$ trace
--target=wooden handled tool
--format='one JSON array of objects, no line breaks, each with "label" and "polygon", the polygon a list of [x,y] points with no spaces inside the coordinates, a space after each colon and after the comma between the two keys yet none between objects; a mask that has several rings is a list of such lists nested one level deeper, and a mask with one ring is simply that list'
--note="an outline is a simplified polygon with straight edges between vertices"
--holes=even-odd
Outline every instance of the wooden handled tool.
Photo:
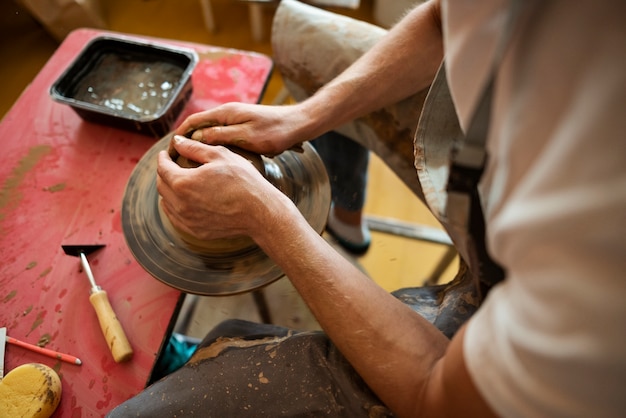
[{"label": "wooden handled tool", "polygon": [[133,350],[115,313],[109,301],[107,293],[101,287],[96,284],[94,277],[87,259],[86,255],[104,246],[102,245],[80,246],[72,246],[64,245],[62,248],[66,254],[79,257],[84,271],[90,281],[91,287],[89,300],[94,308],[98,318],[100,326],[114,359],[118,363],[127,361],[133,356]]}]

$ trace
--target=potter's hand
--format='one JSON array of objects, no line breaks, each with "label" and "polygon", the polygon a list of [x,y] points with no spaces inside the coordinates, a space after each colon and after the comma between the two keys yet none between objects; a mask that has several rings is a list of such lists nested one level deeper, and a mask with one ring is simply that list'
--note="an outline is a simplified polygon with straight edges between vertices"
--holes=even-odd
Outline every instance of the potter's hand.
[{"label": "potter's hand", "polygon": [[218,107],[191,115],[174,132],[179,135],[192,135],[193,139],[212,145],[232,145],[261,154],[273,156],[306,140],[312,139],[307,136],[307,125],[311,122],[306,114],[299,109],[298,105],[276,106],[257,105],[240,103],[228,103]]},{"label": "potter's hand", "polygon": [[199,239],[206,240],[242,235],[250,236],[254,239],[270,221],[266,217],[268,213],[267,205],[283,201],[286,196],[267,181],[251,162],[222,146],[211,146],[177,136],[173,144],[180,155],[202,164],[196,168],[182,168],[164,151],[159,154],[157,169],[157,189],[162,198],[162,208],[175,227]]}]

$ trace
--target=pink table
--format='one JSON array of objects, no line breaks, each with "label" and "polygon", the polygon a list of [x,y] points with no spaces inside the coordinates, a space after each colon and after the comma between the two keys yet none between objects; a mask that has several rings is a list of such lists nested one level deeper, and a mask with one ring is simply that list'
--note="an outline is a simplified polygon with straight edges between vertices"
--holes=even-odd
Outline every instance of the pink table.
[{"label": "pink table", "polygon": [[[145,387],[156,359],[169,336],[181,299],[180,293],[153,278],[140,267],[129,252],[121,228],[120,209],[126,183],[136,163],[155,142],[154,138],[82,121],[70,107],[51,101],[48,92],[51,85],[91,38],[109,32],[81,29],[69,35],[1,122],[2,158],[0,173],[0,325],[8,327],[8,335],[35,344],[40,342],[48,348],[75,355],[83,361],[82,367],[65,363],[10,345],[6,349],[6,373],[22,363],[39,362],[54,368],[62,378],[63,388],[62,401],[54,417],[82,417],[101,416]],[[228,101],[257,102],[262,95],[272,69],[272,60],[263,55],[203,45],[161,40],[168,43],[191,47],[198,52],[200,60],[192,76],[193,94],[181,117]],[[60,245],[106,244],[89,258],[96,281],[106,291],[134,350],[134,357],[127,363],[115,364],[100,330],[95,313],[88,299],[90,286],[77,258],[65,255]]]}]

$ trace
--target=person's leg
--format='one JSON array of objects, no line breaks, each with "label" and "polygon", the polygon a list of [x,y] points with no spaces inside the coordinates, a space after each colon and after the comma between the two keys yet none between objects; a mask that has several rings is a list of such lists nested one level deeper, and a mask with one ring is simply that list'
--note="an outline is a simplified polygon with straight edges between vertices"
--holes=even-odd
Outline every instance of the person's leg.
[{"label": "person's leg", "polygon": [[366,252],[370,245],[371,239],[369,230],[363,219],[363,209],[365,202],[367,182],[367,173],[369,158],[369,151],[349,138],[336,132],[329,132],[316,139],[312,143],[323,161],[330,179],[333,203],[329,215],[327,229],[345,249],[354,254],[360,255]]},{"label": "person's leg", "polygon": [[[333,13],[296,1],[281,1],[273,21],[272,36],[273,56],[276,67],[292,97],[298,101],[304,100],[339,74],[371,47],[386,33],[385,29],[360,21]],[[337,128],[338,132],[377,154],[392,171],[423,201],[424,197],[421,186],[415,173],[413,139],[423,104],[427,93],[427,89],[406,99]]]},{"label": "person's leg", "polygon": [[206,336],[196,352],[186,365],[150,386],[109,413],[108,417],[160,417],[183,416],[222,417],[292,417],[315,416],[352,417],[392,417],[391,413],[370,390],[323,332],[296,332],[286,328],[237,320],[228,320],[221,324]]}]

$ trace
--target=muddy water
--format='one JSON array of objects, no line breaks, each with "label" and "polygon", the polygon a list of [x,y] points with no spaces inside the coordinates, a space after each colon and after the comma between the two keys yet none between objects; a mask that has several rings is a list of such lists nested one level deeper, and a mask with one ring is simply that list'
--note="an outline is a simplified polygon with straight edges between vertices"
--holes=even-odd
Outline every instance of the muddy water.
[{"label": "muddy water", "polygon": [[150,116],[159,114],[175,92],[184,70],[173,64],[165,62],[149,62],[134,60],[129,60],[115,54],[105,54],[91,71],[81,80],[76,84],[74,98],[81,101],[105,107],[117,113],[129,114],[135,116]]}]

